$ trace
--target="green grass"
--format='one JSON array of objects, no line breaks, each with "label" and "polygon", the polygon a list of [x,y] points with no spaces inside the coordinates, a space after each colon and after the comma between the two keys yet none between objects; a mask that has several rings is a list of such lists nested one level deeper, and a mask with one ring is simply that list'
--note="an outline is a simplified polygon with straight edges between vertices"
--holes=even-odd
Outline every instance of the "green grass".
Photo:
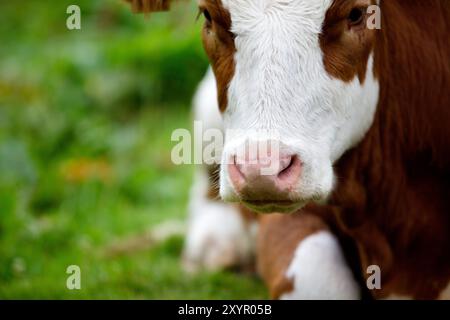
[{"label": "green grass", "polygon": [[[174,166],[170,160],[172,130],[179,128],[190,128],[190,99],[207,66],[198,35],[200,24],[195,24],[195,6],[178,6],[173,13],[155,15],[148,19],[132,15],[120,1],[78,1],[82,9],[82,31],[65,30],[65,9],[71,1],[45,2],[31,0],[19,5],[13,2],[2,4],[0,32],[2,43],[0,50],[0,299],[121,299],[251,299],[268,297],[260,280],[253,276],[224,272],[211,274],[187,275],[182,270],[179,262],[184,239],[179,236],[157,244],[117,255],[108,255],[111,246],[127,242],[129,238],[138,238],[165,221],[185,220],[189,189],[192,182],[193,166]],[[69,291],[66,287],[66,268],[70,265],[80,265],[82,290]]]}]

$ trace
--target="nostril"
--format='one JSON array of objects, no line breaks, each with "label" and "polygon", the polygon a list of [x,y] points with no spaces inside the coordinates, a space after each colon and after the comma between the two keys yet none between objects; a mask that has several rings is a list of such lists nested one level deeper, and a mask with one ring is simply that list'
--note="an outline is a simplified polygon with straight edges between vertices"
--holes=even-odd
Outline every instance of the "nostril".
[{"label": "nostril", "polygon": [[280,167],[279,166],[279,171],[278,175],[282,174],[284,172],[289,169],[289,168],[292,164],[294,159],[294,156],[287,156],[289,157],[284,157],[284,159],[281,159],[279,163]]},{"label": "nostril", "polygon": [[277,178],[280,180],[285,180],[290,179],[294,176],[298,176],[300,172],[301,166],[301,162],[297,156],[292,156],[287,162],[286,160],[287,165],[278,173]]}]

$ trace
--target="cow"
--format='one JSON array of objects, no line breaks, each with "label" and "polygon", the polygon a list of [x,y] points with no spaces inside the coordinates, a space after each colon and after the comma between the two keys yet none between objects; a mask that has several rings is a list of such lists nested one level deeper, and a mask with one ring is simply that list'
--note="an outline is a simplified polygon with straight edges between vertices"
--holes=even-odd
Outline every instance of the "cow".
[{"label": "cow", "polygon": [[[211,67],[199,88],[195,100],[197,118],[225,131],[225,143],[220,164],[199,169],[191,198],[191,217],[184,257],[189,268],[218,268],[255,263],[273,299],[450,299],[450,41],[450,0],[197,0],[204,19],[202,39]],[[240,148],[261,142],[276,142],[277,148],[255,156],[239,152]],[[381,17],[381,28],[368,28],[369,7],[378,6]],[[380,270],[381,285],[373,287],[368,286],[371,270]],[[266,163],[276,164],[277,169],[269,174],[261,174]],[[268,130],[267,135],[250,135],[251,130]],[[240,129],[242,134],[228,135],[228,129]]]}]

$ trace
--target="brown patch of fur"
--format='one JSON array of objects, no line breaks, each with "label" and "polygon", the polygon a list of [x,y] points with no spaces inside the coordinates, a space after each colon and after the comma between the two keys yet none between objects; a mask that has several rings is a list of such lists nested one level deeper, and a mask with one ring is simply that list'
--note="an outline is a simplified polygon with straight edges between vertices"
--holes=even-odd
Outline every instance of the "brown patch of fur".
[{"label": "brown patch of fur", "polygon": [[353,8],[360,8],[365,12],[367,7],[372,4],[375,4],[375,0],[335,0],[330,8],[327,12],[323,27],[323,31],[320,37],[320,43],[324,56],[324,65],[327,72],[334,77],[347,82],[352,81],[357,75],[360,82],[363,83],[366,75],[367,65],[369,56],[373,49],[373,43],[375,36],[375,30],[370,30],[366,28],[367,14],[363,20],[363,25],[359,26],[349,26],[348,18]]},{"label": "brown patch of fur", "polygon": [[202,0],[199,8],[208,11],[212,18],[212,23],[206,21],[202,33],[203,44],[213,69],[217,83],[219,107],[222,112],[226,109],[228,102],[228,86],[234,74],[235,67],[234,56],[236,50],[234,42],[234,35],[230,32],[231,26],[231,18],[228,11],[223,8],[220,0]]}]

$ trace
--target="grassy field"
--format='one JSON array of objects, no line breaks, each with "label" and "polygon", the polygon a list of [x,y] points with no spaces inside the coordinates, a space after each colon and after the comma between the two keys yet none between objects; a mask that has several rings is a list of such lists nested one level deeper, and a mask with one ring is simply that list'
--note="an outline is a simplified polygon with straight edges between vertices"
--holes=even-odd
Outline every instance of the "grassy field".
[{"label": "grassy field", "polygon": [[[184,274],[180,266],[180,256],[183,244],[182,235],[152,245],[148,238],[148,231],[168,221],[184,222],[193,167],[173,165],[170,160],[172,130],[179,128],[190,128],[190,103],[192,95],[207,66],[199,38],[200,22],[195,22],[196,10],[193,5],[178,5],[171,14],[160,14],[147,18],[132,15],[120,0],[43,2],[30,0],[19,4],[11,1],[1,5],[0,45],[0,299],[61,299],[121,299],[258,299],[268,297],[264,287],[256,277],[228,272],[194,275]],[[82,30],[69,31],[65,26],[67,5],[77,3],[82,9]],[[80,265],[82,290],[66,289],[66,268],[70,265]]]}]

